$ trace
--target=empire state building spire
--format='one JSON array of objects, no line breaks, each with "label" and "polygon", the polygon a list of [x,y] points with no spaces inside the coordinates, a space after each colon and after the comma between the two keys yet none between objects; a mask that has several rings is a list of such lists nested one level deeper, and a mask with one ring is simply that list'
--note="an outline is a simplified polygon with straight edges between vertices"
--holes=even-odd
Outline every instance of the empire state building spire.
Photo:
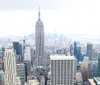
[{"label": "empire state building spire", "polygon": [[38,18],[40,21],[40,5],[39,7]]}]

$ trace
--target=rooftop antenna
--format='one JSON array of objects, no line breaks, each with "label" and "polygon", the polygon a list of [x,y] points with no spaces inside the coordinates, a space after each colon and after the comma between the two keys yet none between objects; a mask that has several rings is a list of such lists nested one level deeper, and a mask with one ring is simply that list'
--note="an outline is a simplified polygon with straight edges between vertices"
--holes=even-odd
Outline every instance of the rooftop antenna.
[{"label": "rooftop antenna", "polygon": [[38,18],[40,21],[40,6],[39,4],[38,14]]}]

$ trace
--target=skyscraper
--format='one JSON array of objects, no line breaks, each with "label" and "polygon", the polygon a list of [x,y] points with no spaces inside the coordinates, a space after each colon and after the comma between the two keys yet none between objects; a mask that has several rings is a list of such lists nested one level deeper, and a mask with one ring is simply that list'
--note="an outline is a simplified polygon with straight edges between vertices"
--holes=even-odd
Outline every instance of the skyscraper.
[{"label": "skyscraper", "polygon": [[4,63],[5,77],[5,85],[16,85],[16,81],[15,80],[17,75],[15,74],[17,74],[16,71],[16,59],[14,51],[15,50],[11,47],[12,48],[7,48],[5,51]]},{"label": "skyscraper", "polygon": [[40,10],[38,13],[38,19],[36,23],[35,32],[35,36],[36,50],[36,66],[43,66],[44,64],[43,65],[44,55],[44,28],[43,23],[40,18]]},{"label": "skyscraper", "polygon": [[75,40],[74,45],[74,55],[76,58],[77,52],[77,42]]},{"label": "skyscraper", "polygon": [[50,68],[51,72],[51,85],[73,85],[74,77],[74,60],[75,60],[74,56],[70,56],[69,54],[69,56],[61,55],[54,55],[56,56],[51,55],[50,58],[51,66],[51,70]]},{"label": "skyscraper", "polygon": [[98,75],[100,78],[100,52],[98,55]]},{"label": "skyscraper", "polygon": [[92,57],[92,44],[89,44],[88,42],[87,47],[87,55],[89,58],[90,60]]},{"label": "skyscraper", "polygon": [[16,55],[17,59],[17,63],[19,63],[23,61],[22,58],[22,45],[18,42],[13,42],[13,47],[15,51],[17,56]]},{"label": "skyscraper", "polygon": [[79,63],[79,61],[82,61],[82,57],[81,50],[81,46],[79,44],[77,47],[77,52],[76,57]]},{"label": "skyscraper", "polygon": [[25,81],[25,66],[22,62],[21,64],[17,64],[17,77],[18,75],[21,81],[21,85],[24,85]]}]

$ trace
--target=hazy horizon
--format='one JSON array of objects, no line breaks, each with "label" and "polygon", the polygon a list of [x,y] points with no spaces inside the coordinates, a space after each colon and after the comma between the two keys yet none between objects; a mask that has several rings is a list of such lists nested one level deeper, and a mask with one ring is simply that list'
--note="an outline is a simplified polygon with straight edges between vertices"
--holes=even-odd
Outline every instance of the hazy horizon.
[{"label": "hazy horizon", "polygon": [[30,1],[24,0],[14,0],[16,1],[11,0],[7,1],[8,0],[2,0],[4,1],[0,1],[0,29],[1,29],[0,33],[0,37],[7,36],[22,36],[30,34],[35,32],[35,28],[36,22],[38,18],[38,7],[40,4],[41,12],[41,20],[43,21],[44,27],[44,31],[47,33],[67,34],[72,35],[81,35],[85,36],[88,35],[98,37],[100,36],[99,32],[100,24],[100,10],[99,12],[100,4],[99,6],[100,2],[99,0],[93,1],[95,0],[86,0],[82,1],[78,0],[55,0],[53,3],[53,0],[48,1],[46,0],[40,1],[42,0],[33,1],[35,0],[28,0]]}]

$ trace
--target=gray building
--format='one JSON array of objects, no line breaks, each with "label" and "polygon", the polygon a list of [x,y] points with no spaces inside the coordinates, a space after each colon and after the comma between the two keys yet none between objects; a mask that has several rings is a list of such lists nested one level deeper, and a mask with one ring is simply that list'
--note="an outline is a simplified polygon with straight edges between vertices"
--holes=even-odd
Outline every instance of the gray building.
[{"label": "gray building", "polygon": [[35,32],[35,36],[36,50],[36,66],[43,66],[45,64],[43,63],[44,57],[44,28],[43,23],[40,18],[40,10],[38,13],[38,19],[36,23]]},{"label": "gray building", "polygon": [[87,46],[87,55],[89,58],[90,60],[92,57],[92,44],[88,43]]},{"label": "gray building", "polygon": [[17,64],[17,76],[19,76],[21,81],[21,85],[24,85],[25,81],[25,66],[22,62],[22,64]]},{"label": "gray building", "polygon": [[75,60],[74,56],[70,56],[69,54],[69,56],[61,55],[51,55],[50,58],[51,66],[51,70],[50,68],[51,72],[51,85],[73,85],[74,83],[74,60]]}]

